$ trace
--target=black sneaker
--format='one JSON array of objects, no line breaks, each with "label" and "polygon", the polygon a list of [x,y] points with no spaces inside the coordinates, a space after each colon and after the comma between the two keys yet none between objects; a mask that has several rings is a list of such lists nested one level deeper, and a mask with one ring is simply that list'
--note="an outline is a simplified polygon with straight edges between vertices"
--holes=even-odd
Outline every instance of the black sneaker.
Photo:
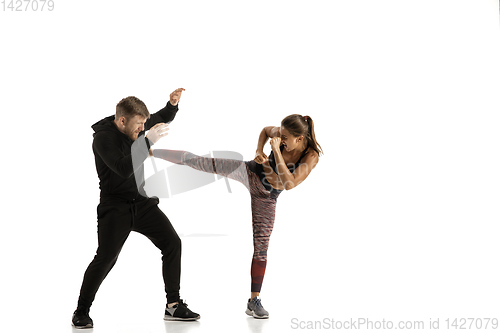
[{"label": "black sneaker", "polygon": [[165,311],[164,320],[171,321],[194,321],[200,319],[200,315],[191,311],[191,310],[187,308],[187,304],[183,300],[179,300],[179,304],[174,305],[171,309],[167,307]]},{"label": "black sneaker", "polygon": [[79,329],[88,328],[93,328],[93,322],[89,315],[89,309],[84,309],[78,308],[74,313],[72,319],[72,324],[75,328]]}]

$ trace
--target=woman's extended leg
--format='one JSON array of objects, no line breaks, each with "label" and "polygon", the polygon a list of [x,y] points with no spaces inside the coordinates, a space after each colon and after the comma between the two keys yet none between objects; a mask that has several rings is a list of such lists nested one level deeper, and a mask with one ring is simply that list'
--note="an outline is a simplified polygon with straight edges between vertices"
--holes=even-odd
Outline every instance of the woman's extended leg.
[{"label": "woman's extended leg", "polygon": [[176,164],[185,165],[197,170],[209,173],[213,173],[222,176],[238,181],[244,185],[249,189],[248,180],[248,171],[245,162],[231,159],[212,158],[199,156],[189,152],[176,150],[154,149],[153,152],[154,157],[163,159]]}]

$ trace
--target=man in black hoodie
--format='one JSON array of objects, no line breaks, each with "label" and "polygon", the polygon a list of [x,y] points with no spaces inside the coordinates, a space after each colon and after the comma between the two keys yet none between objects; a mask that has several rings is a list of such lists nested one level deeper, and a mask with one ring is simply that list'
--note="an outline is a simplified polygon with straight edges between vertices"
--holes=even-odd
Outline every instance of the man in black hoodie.
[{"label": "man in black hoodie", "polygon": [[[143,163],[149,155],[149,148],[167,134],[169,122],[173,120],[178,110],[178,102],[184,89],[180,88],[172,93],[166,107],[155,113],[150,115],[145,104],[137,98],[132,96],[123,99],[116,105],[116,114],[103,119],[92,126],[94,130],[93,149],[97,171],[100,181],[100,202],[97,208],[98,226],[98,247],[95,257],[86,270],[80,292],[77,309],[73,314],[72,325],[78,328],[93,328],[93,321],[88,314],[98,288],[116,262],[123,245],[131,231],[139,232],[149,238],[162,252],[163,275],[167,297],[167,304],[164,320],[195,320],[201,317],[188,309],[186,304],[180,299],[181,241],[169,220],[158,207],[159,200],[155,197],[148,198],[143,190],[144,182],[144,168]],[[148,136],[143,134],[149,129]]]}]

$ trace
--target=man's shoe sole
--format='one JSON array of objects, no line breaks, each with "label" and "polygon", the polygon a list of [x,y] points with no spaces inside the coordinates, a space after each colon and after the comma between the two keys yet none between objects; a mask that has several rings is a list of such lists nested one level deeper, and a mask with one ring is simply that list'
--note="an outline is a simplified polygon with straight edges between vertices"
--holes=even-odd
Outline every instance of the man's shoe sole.
[{"label": "man's shoe sole", "polygon": [[93,325],[92,324],[88,324],[85,326],[77,326],[73,323],[72,322],[72,326],[76,328],[77,329],[86,329],[93,328]]},{"label": "man's shoe sole", "polygon": [[184,318],[174,317],[166,315],[164,317],[165,322],[166,321],[195,321],[201,318],[199,316],[195,318]]}]

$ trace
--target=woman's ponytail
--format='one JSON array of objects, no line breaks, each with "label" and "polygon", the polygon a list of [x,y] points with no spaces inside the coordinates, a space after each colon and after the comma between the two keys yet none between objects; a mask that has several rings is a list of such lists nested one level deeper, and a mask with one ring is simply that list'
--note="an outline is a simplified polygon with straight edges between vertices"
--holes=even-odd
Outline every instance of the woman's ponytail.
[{"label": "woman's ponytail", "polygon": [[317,155],[322,155],[323,153],[321,146],[319,144],[316,139],[315,134],[314,127],[314,123],[311,117],[309,116],[305,116],[304,118],[308,125],[309,130],[308,133],[309,146],[319,154]]}]

